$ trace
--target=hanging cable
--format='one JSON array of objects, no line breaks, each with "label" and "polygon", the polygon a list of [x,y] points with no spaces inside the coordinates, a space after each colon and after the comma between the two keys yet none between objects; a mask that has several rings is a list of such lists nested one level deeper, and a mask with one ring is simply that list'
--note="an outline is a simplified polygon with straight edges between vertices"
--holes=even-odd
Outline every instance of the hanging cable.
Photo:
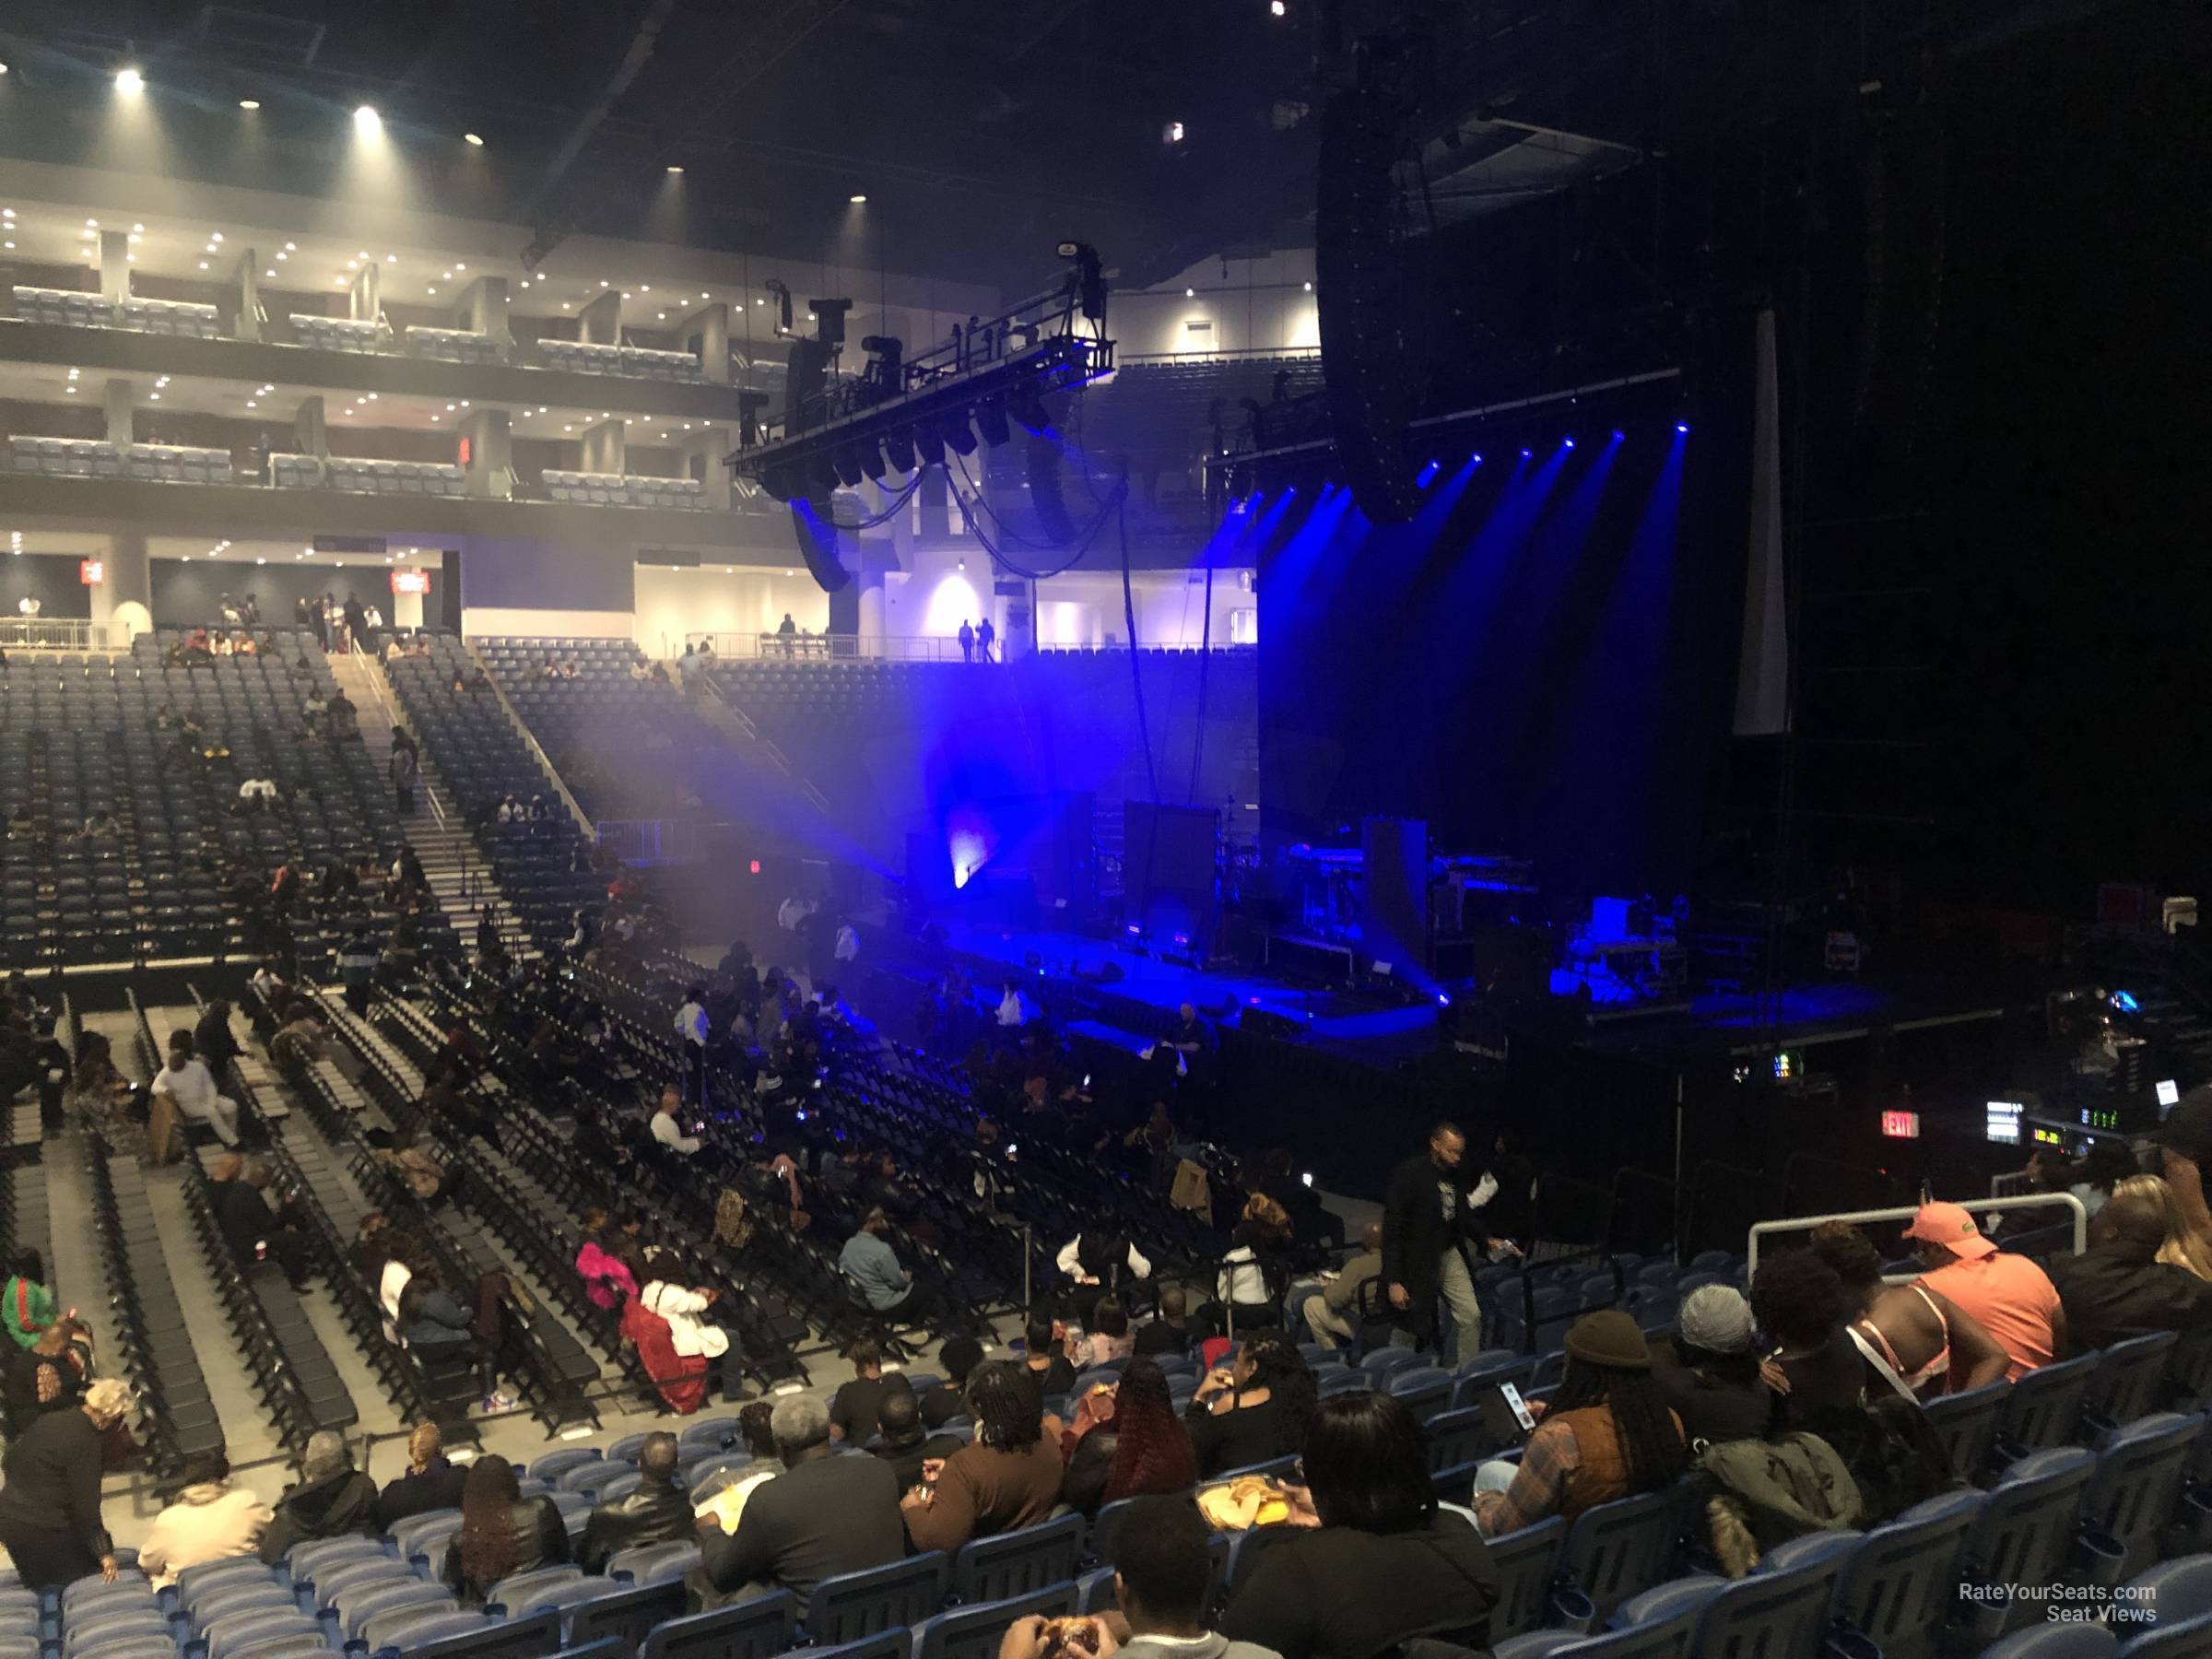
[{"label": "hanging cable", "polygon": [[[1159,806],[1159,793],[1142,685],[1141,661],[1134,607],[1131,561],[1125,526],[1125,512],[1117,509],[1116,519],[1119,535],[1122,582],[1135,700],[1146,765],[1150,797],[1156,808]],[[1155,826],[1159,816],[1154,813]]]},{"label": "hanging cable", "polygon": [[1202,629],[1201,656],[1191,777],[1186,799],[1193,805],[1197,804],[1201,770],[1201,760],[1205,744],[1210,646],[1211,606],[1214,578],[1214,560],[1209,555],[1206,569],[1205,590],[1205,608]]}]

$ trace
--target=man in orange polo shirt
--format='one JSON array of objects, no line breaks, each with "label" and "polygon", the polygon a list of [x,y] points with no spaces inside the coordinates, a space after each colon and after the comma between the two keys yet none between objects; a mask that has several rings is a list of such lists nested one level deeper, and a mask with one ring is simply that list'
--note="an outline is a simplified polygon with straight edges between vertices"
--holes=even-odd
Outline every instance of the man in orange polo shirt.
[{"label": "man in orange polo shirt", "polygon": [[2068,1346],[2063,1308],[2054,1287],[2041,1268],[2025,1256],[2002,1251],[1983,1235],[1968,1208],[1953,1203],[1931,1203],[1921,1207],[1904,1236],[1914,1242],[1924,1271],[1921,1282],[1983,1324],[2009,1356],[2011,1381],[2065,1354]]}]

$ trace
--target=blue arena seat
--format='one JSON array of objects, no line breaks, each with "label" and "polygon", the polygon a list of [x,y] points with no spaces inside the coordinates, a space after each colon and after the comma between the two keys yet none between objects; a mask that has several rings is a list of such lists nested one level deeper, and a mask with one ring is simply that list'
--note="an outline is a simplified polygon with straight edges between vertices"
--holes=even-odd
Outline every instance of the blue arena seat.
[{"label": "blue arena seat", "polygon": [[1869,1531],[1852,1552],[1839,1578],[1833,1610],[1838,1618],[1881,1647],[1885,1659],[1932,1659],[1957,1597],[1959,1569],[1969,1533],[1982,1507],[1982,1495],[1971,1490],[1947,1494],[1917,1505],[1910,1518]]},{"label": "blue arena seat", "polygon": [[2119,1641],[2111,1630],[2100,1625],[2081,1623],[2046,1624],[2018,1631],[1983,1649],[1979,1659],[2109,1659],[2119,1651]]},{"label": "blue arena seat", "polygon": [[1534,1629],[1547,1619],[1552,1588],[1568,1534],[1565,1519],[1555,1515],[1535,1525],[1489,1539],[1487,1545],[1500,1593],[1491,1613],[1491,1634],[1493,1641]]},{"label": "blue arena seat", "polygon": [[2130,1424],[2110,1436],[2081,1504],[2082,1522],[2110,1534],[2124,1552],[2118,1570],[2125,1575],[2140,1571],[2154,1562],[2160,1532],[2172,1514],[2183,1485],[2184,1466],[2206,1424],[2200,1416],[2161,1412]]},{"label": "blue arena seat", "polygon": [[942,1606],[950,1580],[950,1562],[941,1551],[931,1551],[885,1567],[834,1576],[818,1584],[810,1596],[806,1623],[812,1642],[840,1648],[888,1629],[916,1626]]},{"label": "blue arena seat", "polygon": [[625,1575],[632,1582],[645,1586],[678,1580],[700,1564],[701,1550],[696,1543],[675,1542],[636,1547],[617,1552],[606,1561],[606,1576],[621,1580]]},{"label": "blue arena seat", "polygon": [[1672,1569],[1682,1523],[1682,1501],[1672,1489],[1595,1505],[1576,1518],[1568,1535],[1559,1569],[1565,1579],[1592,1601],[1600,1618],[1606,1618],[1620,1602],[1665,1580]]},{"label": "blue arena seat", "polygon": [[913,1659],[996,1659],[1001,1638],[1014,1620],[1032,1616],[1053,1617],[1072,1616],[1077,1610],[1078,1590],[1072,1580],[1026,1596],[966,1607],[928,1618],[914,1630]]},{"label": "blue arena seat", "polygon": [[1700,1659],[1763,1659],[1767,1655],[1818,1653],[1829,1624],[1829,1607],[1837,1564],[1829,1562],[1781,1572],[1758,1573],[1723,1587],[1705,1599],[1698,1616],[1693,1649]]},{"label": "blue arena seat", "polygon": [[686,1605],[685,1587],[679,1580],[654,1585],[625,1589],[571,1606],[567,1616],[567,1640],[580,1645],[603,1640],[619,1640],[632,1652],[642,1645],[653,1627],[683,1614]]},{"label": "blue arena seat", "polygon": [[640,1659],[772,1659],[792,1645],[797,1601],[787,1590],[728,1607],[670,1620],[653,1630],[641,1651]]},{"label": "blue arena seat", "polygon": [[885,1630],[870,1636],[830,1647],[812,1647],[783,1655],[783,1659],[910,1659],[912,1647],[912,1634],[905,1626]]},{"label": "blue arena seat", "polygon": [[951,1571],[951,1593],[964,1603],[997,1602],[1020,1597],[1075,1578],[1083,1547],[1084,1525],[1081,1516],[1070,1515],[1007,1534],[969,1542],[955,1556]]}]

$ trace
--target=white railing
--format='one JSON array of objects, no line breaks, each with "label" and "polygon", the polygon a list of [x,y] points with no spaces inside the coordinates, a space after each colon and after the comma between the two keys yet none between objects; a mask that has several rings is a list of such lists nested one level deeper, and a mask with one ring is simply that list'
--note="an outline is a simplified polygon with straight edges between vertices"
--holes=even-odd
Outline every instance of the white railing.
[{"label": "white railing", "polygon": [[[1909,1220],[1918,1214],[1919,1205],[1808,1217],[1797,1217],[1754,1224],[1748,1231],[1747,1275],[1757,1273],[1761,1238],[1773,1234],[1806,1232],[1830,1221],[1855,1225],[1873,1222]],[[2079,1253],[2086,1246],[2088,1213],[2080,1199],[2070,1194],[2038,1194],[2019,1196],[1959,1200],[1962,1206],[1977,1216],[2015,1209],[2065,1206],[2072,1211],[2075,1253]]]},{"label": "white railing", "polygon": [[0,649],[73,652],[119,650],[127,644],[128,629],[115,630],[116,643],[111,645],[111,624],[78,618],[33,618],[18,616],[0,617]]}]

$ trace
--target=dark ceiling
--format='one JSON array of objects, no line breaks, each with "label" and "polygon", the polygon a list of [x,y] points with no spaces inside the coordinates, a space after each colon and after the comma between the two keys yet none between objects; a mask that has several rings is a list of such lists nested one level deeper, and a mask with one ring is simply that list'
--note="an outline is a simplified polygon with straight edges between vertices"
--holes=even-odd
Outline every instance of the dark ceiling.
[{"label": "dark ceiling", "polygon": [[[15,0],[0,22],[0,153],[67,160],[117,66],[138,65],[161,108],[174,166],[232,183],[312,189],[349,142],[346,112],[367,100],[436,182],[440,206],[535,224],[809,256],[857,233],[847,197],[865,193],[874,264],[1020,287],[1056,269],[1052,245],[1070,234],[1100,245],[1111,265],[1173,241],[1212,177],[1235,176],[1258,151],[1293,155],[1280,176],[1297,178],[1295,108],[1310,96],[1313,0],[1290,0],[1278,19],[1265,0],[508,0],[314,6],[180,6],[151,0]],[[257,121],[276,144],[241,146],[238,99],[261,100]],[[1162,143],[1170,121],[1184,124],[1184,146]],[[463,130],[485,138],[481,151],[462,152]]]}]

